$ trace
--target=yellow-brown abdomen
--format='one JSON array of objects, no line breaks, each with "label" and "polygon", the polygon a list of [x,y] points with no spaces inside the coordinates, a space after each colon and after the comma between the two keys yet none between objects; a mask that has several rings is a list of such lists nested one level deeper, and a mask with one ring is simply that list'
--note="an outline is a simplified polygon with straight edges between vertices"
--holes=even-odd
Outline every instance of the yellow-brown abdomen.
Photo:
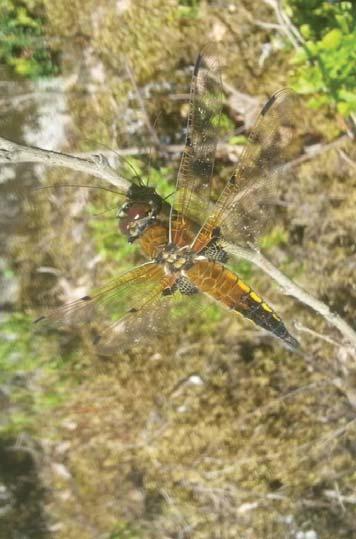
[{"label": "yellow-brown abdomen", "polygon": [[185,273],[190,281],[200,290],[226,306],[228,308],[238,312],[250,319],[258,325],[274,334],[285,341],[295,349],[298,345],[297,341],[290,335],[282,321],[271,307],[234,273],[219,263],[207,260],[202,260],[197,262]]}]

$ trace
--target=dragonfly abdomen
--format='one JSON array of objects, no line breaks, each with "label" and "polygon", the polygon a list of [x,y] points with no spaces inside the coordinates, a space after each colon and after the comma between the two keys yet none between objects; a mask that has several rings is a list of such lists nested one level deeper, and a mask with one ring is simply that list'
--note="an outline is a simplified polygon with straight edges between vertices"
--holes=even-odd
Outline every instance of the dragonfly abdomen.
[{"label": "dragonfly abdomen", "polygon": [[217,262],[206,260],[196,261],[193,267],[186,271],[187,276],[197,288],[221,303],[229,309],[238,312],[261,327],[274,334],[289,344],[293,348],[298,347],[298,342],[289,333],[286,327],[280,318],[272,308],[255,292],[234,273],[221,264]]}]

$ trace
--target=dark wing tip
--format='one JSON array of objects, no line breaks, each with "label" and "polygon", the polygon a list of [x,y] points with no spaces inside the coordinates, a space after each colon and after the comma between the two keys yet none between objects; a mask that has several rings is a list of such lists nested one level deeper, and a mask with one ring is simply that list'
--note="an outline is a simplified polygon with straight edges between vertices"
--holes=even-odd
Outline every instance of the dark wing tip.
[{"label": "dark wing tip", "polygon": [[44,316],[40,316],[40,317],[34,320],[33,323],[36,324],[41,321],[47,318]]},{"label": "dark wing tip", "polygon": [[276,94],[275,94],[270,98],[269,98],[267,102],[264,105],[261,111],[261,115],[264,116],[268,111],[276,100]]},{"label": "dark wing tip", "polygon": [[79,299],[83,301],[88,301],[92,299],[91,296],[87,295],[82,297]]},{"label": "dark wing tip", "polygon": [[286,87],[279,90],[272,95],[267,101],[264,105],[261,111],[261,116],[264,116],[277,101],[282,102],[287,99],[294,99],[298,96],[297,95],[295,91],[287,87]]},{"label": "dark wing tip", "polygon": [[194,68],[194,76],[198,76],[197,75],[199,71],[203,56],[202,57],[202,53],[199,53],[199,54],[196,61]]}]

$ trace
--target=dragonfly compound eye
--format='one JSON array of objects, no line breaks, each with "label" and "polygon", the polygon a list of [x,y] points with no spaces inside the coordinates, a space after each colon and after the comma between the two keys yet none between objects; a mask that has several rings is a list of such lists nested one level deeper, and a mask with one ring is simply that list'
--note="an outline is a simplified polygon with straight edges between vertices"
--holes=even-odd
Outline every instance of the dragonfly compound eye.
[{"label": "dragonfly compound eye", "polygon": [[152,208],[148,203],[134,202],[135,203],[127,204],[123,205],[119,213],[119,227],[121,232],[125,235],[131,237],[134,235],[136,237],[138,236],[137,232],[140,228],[140,224],[144,225],[144,224],[147,219],[152,213]]}]

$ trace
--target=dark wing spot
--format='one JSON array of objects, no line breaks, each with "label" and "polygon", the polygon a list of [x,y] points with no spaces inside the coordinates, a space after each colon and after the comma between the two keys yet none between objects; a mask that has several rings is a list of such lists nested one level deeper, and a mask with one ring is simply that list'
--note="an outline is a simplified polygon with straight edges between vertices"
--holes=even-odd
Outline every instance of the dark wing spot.
[{"label": "dark wing spot", "polygon": [[35,324],[47,318],[44,316],[42,316],[33,321],[34,325]]},{"label": "dark wing spot", "polygon": [[189,134],[187,134],[186,141],[186,145],[188,148],[192,148],[192,140]]},{"label": "dark wing spot", "polygon": [[200,53],[195,64],[194,71],[194,76],[197,76],[201,63],[202,59],[202,55]]},{"label": "dark wing spot", "polygon": [[171,287],[167,287],[162,290],[162,296],[169,296],[173,294],[173,291]]},{"label": "dark wing spot", "polygon": [[274,95],[266,102],[261,111],[261,115],[264,116],[268,111],[271,107],[275,101],[276,100],[276,96]]},{"label": "dark wing spot", "polygon": [[134,313],[138,312],[138,309],[134,307],[133,307],[129,309],[128,312],[129,313]]},{"label": "dark wing spot", "polygon": [[86,296],[81,297],[80,300],[84,301],[88,301],[92,299],[91,296],[86,295]]}]

